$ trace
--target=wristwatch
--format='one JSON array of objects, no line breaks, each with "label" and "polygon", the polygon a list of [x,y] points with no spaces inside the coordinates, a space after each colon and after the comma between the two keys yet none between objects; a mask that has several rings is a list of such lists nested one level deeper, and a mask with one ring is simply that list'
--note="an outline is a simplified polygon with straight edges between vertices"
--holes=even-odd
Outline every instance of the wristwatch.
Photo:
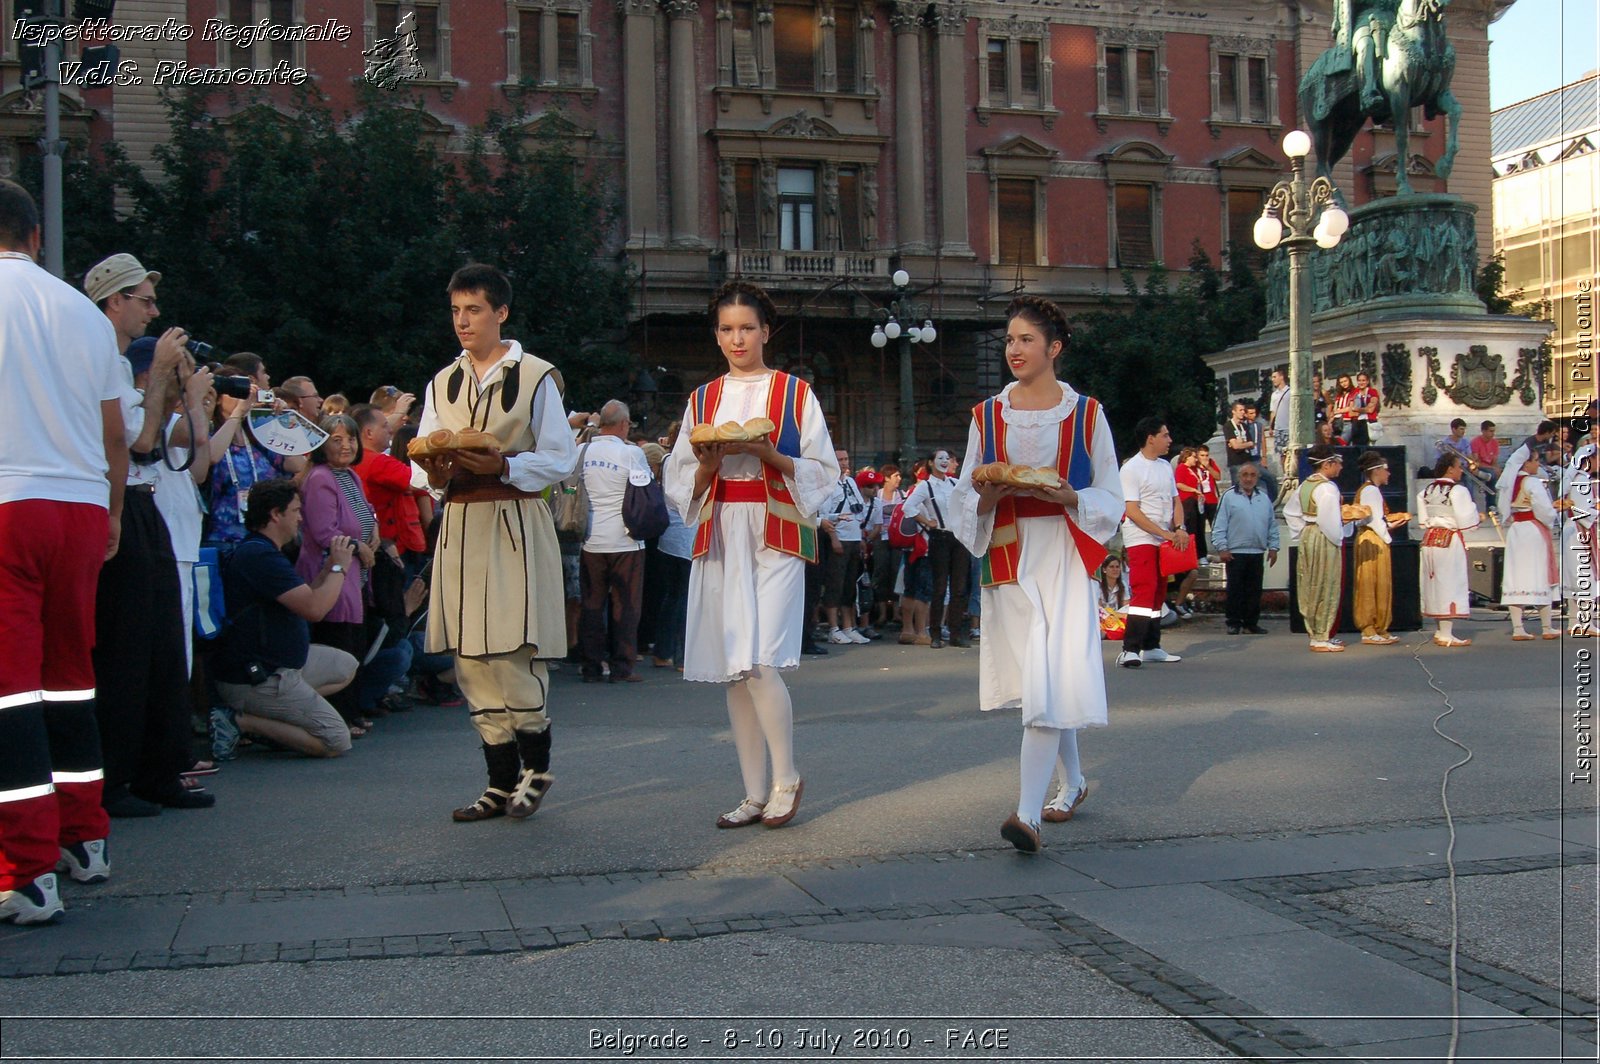
[{"label": "wristwatch", "polygon": [[340,564],[335,564],[330,567],[330,572],[343,574],[346,570],[344,565]]}]

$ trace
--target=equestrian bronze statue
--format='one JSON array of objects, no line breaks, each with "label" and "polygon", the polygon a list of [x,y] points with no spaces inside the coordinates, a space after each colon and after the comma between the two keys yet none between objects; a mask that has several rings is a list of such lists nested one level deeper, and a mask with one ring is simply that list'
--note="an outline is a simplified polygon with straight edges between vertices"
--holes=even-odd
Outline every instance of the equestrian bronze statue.
[{"label": "equestrian bronze statue", "polygon": [[1421,106],[1427,119],[1442,113],[1447,116],[1447,146],[1433,170],[1441,179],[1449,176],[1456,153],[1460,105],[1449,89],[1455,65],[1455,52],[1447,37],[1443,9],[1450,0],[1335,0],[1332,30],[1335,43],[1316,59],[1298,87],[1301,110],[1307,119],[1317,158],[1316,174],[1331,177],[1331,168],[1344,157],[1365,122],[1390,123],[1395,133],[1397,190],[1403,195],[1411,192],[1407,171],[1410,109]]}]

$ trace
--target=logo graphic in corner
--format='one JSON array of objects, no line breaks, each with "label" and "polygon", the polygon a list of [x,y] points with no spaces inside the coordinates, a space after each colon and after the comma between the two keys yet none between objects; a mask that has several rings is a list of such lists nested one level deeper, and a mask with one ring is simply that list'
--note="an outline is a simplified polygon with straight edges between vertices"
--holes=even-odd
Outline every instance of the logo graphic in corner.
[{"label": "logo graphic in corner", "polygon": [[413,12],[407,11],[398,24],[394,37],[375,41],[371,47],[363,50],[365,61],[365,78],[369,83],[391,90],[397,88],[402,81],[424,78],[426,71],[418,57],[418,43]]}]

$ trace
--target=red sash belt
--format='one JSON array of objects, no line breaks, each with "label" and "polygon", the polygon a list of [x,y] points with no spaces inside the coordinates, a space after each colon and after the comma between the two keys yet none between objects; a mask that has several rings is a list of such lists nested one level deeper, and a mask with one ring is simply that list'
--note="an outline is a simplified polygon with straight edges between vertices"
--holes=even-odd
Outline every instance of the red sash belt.
[{"label": "red sash belt", "polygon": [[1016,517],[1020,518],[1043,517],[1051,517],[1062,518],[1066,516],[1066,507],[1031,496],[1018,495],[1012,497]]},{"label": "red sash belt", "polygon": [[1425,530],[1423,541],[1423,546],[1437,548],[1450,547],[1459,536],[1464,546],[1464,536],[1461,530],[1441,527],[1435,527]]},{"label": "red sash belt", "polygon": [[714,501],[730,503],[758,503],[765,504],[768,500],[767,486],[763,480],[747,479],[729,480],[718,478],[713,494]]},{"label": "red sash belt", "polygon": [[1513,511],[1512,518],[1512,522],[1534,522],[1542,524],[1536,514],[1531,511]]}]

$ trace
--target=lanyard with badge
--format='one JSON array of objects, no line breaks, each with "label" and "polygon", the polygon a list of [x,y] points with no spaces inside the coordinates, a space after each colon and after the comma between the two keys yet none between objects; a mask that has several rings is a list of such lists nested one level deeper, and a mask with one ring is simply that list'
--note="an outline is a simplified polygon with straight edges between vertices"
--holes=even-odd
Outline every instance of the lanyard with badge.
[{"label": "lanyard with badge", "polygon": [[242,442],[251,476],[248,484],[242,479],[236,460],[235,448],[230,446],[226,454],[229,470],[235,482],[237,505],[241,518],[246,514],[248,507],[248,496],[251,485],[255,482],[257,471],[254,449],[247,436]]}]

